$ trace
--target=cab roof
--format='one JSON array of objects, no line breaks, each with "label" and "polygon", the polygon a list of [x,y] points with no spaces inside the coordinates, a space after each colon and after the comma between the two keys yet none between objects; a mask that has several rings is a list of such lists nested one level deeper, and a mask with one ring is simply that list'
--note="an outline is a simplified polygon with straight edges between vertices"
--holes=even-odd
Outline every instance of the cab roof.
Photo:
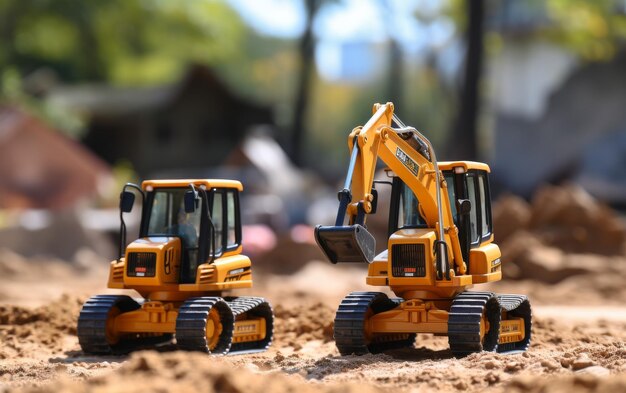
[{"label": "cab roof", "polygon": [[155,188],[185,188],[192,184],[197,187],[204,186],[208,189],[215,188],[234,188],[241,192],[243,189],[241,182],[235,180],[215,179],[176,179],[174,180],[146,180],[142,182],[142,189],[147,190],[148,187]]},{"label": "cab roof", "polygon": [[473,169],[476,170],[481,170],[485,171],[489,173],[491,168],[485,163],[470,161],[443,161],[438,163],[439,168],[442,170],[452,170],[456,167],[463,167],[466,172]]}]

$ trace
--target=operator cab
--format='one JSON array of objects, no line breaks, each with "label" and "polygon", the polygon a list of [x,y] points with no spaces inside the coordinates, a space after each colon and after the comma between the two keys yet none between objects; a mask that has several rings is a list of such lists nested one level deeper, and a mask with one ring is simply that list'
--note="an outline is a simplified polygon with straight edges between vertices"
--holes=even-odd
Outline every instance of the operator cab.
[{"label": "operator cab", "polygon": [[212,261],[217,258],[238,250],[241,244],[241,229],[239,213],[239,192],[238,188],[220,187],[207,188],[205,192],[198,192],[196,207],[192,212],[185,208],[185,194],[190,190],[190,186],[181,181],[164,184],[163,180],[162,181],[144,182],[143,187],[146,192],[140,229],[140,238],[159,238],[176,237],[180,238],[182,247],[181,254],[179,284],[195,283],[198,266],[203,263]]},{"label": "operator cab", "polygon": [[[446,181],[450,205],[455,224],[459,230],[459,237],[463,259],[468,262],[470,249],[478,247],[493,240],[490,192],[488,178],[489,168],[485,163],[465,162],[442,162],[438,164]],[[399,177],[393,176],[388,232],[389,236],[400,229],[413,228],[426,228],[427,225],[420,210],[420,204],[413,192]],[[464,214],[459,208],[461,204],[466,204],[469,200],[469,212]]]}]

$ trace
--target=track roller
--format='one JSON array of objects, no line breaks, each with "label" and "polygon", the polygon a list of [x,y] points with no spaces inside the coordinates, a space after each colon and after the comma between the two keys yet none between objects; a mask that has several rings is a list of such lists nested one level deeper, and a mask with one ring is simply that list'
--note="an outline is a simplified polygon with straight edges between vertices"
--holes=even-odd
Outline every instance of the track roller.
[{"label": "track roller", "polygon": [[260,340],[247,342],[233,343],[231,348],[229,354],[241,354],[261,352],[267,350],[271,344],[273,337],[273,325],[274,317],[272,307],[264,298],[258,297],[229,297],[224,299],[232,310],[236,321],[241,321],[249,319],[263,318],[265,325],[265,337]]},{"label": "track roller", "polygon": [[[455,356],[462,357],[475,352],[486,351],[505,353],[513,351],[517,352],[526,350],[530,342],[531,332],[531,322],[530,305],[527,298],[521,295],[499,295],[489,292],[471,292],[467,291],[460,294],[453,299],[448,319],[448,339],[451,350]],[[524,338],[520,341],[503,344],[499,344],[500,336],[500,325],[510,318],[522,318],[524,322]]]},{"label": "track roller", "polygon": [[393,309],[398,306],[398,299],[389,299],[386,294],[378,292],[353,292],[344,298],[338,308],[334,322],[334,338],[340,354],[345,355],[353,354],[362,355],[369,353],[377,353],[387,350],[412,347],[415,340],[415,334],[404,333],[390,334],[371,334],[366,331],[365,325],[368,318],[375,314]]},{"label": "track roller", "polygon": [[[83,352],[90,354],[109,354],[115,352],[126,352],[133,349],[132,340],[128,337],[121,336],[115,332],[112,325],[116,316],[122,313],[136,310],[140,308],[140,304],[128,296],[120,295],[97,295],[88,299],[83,306],[79,315],[77,329],[78,340]],[[169,339],[168,335],[165,339]]]},{"label": "track roller", "polygon": [[177,345],[180,349],[192,351],[200,351],[208,353],[224,355],[228,353],[231,347],[233,335],[234,323],[234,316],[232,311],[226,301],[219,297],[199,297],[189,299],[181,305],[176,322],[176,335]]}]

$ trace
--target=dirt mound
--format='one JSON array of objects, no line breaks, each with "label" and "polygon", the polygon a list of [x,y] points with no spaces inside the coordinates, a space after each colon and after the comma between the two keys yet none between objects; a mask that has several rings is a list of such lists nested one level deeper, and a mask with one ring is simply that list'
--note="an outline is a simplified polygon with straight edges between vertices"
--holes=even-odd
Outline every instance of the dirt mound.
[{"label": "dirt mound", "polygon": [[30,277],[42,279],[43,277],[52,278],[64,277],[78,272],[78,267],[65,262],[48,258],[35,257],[31,258],[26,258],[7,249],[0,248],[0,276],[7,278],[17,278],[24,279]]},{"label": "dirt mound", "polygon": [[322,340],[326,342],[333,340],[333,330],[334,310],[322,303],[318,302],[312,303],[307,304],[294,307],[285,307],[279,304],[274,308],[275,318],[275,332],[276,342],[282,346],[288,345],[297,350],[301,348],[303,343],[313,340]]},{"label": "dirt mound", "polygon": [[76,334],[77,317],[84,300],[68,295],[64,295],[58,300],[47,305],[34,309],[30,309],[8,305],[0,305],[0,341],[2,345],[0,349],[0,359],[12,358],[32,355],[44,349],[47,354],[63,350],[64,338],[66,334]]},{"label": "dirt mound", "polygon": [[546,186],[538,191],[530,204],[517,196],[506,196],[500,199],[494,204],[493,213],[495,239],[501,248],[504,262],[503,271],[505,279],[530,279],[550,284],[558,283],[575,276],[595,277],[621,275],[626,274],[626,227],[616,212],[595,200],[581,188],[572,185],[562,187]]},{"label": "dirt mound", "polygon": [[47,256],[53,256],[65,261],[75,261],[77,254],[83,249],[89,249],[95,254],[109,260],[115,256],[115,245],[105,233],[85,228],[82,223],[77,211],[72,209],[54,212],[24,213],[20,219],[27,225],[32,225],[40,220],[42,225],[29,228],[19,225],[0,228],[0,248],[6,248],[26,257]]},{"label": "dirt mound", "polygon": [[24,390],[28,392],[83,392],[87,391],[100,392],[143,392],[147,391],[170,392],[193,391],[235,393],[297,392],[302,393],[337,392],[359,393],[380,392],[380,389],[361,384],[323,385],[316,383],[308,383],[300,376],[287,376],[274,372],[257,374],[249,368],[234,367],[228,360],[212,357],[199,353],[176,352],[163,354],[155,352],[147,351],[133,354],[117,371],[103,376],[92,378],[80,384],[66,380],[47,386]]},{"label": "dirt mound", "polygon": [[572,376],[553,378],[538,378],[535,376],[526,376],[522,378],[518,378],[510,382],[504,391],[511,393],[613,393],[626,391],[626,375],[596,375],[585,374]]},{"label": "dirt mound", "polygon": [[604,255],[624,255],[626,248],[626,227],[615,211],[596,200],[581,188],[575,185],[545,186],[537,191],[530,204],[518,197],[510,195],[501,198],[494,204],[493,213],[494,229],[497,242],[504,243],[520,231],[527,231],[536,236],[542,244],[560,249],[569,253],[590,253]]}]

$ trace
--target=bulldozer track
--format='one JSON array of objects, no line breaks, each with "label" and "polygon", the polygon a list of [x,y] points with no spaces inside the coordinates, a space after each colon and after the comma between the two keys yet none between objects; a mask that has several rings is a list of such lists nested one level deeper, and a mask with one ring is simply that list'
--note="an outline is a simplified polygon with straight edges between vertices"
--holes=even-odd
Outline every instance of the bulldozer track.
[{"label": "bulldozer track", "polygon": [[530,303],[526,296],[522,295],[506,294],[498,294],[497,297],[500,302],[502,309],[506,310],[508,315],[514,317],[523,318],[524,324],[525,337],[522,341],[499,345],[497,350],[501,353],[526,351],[530,345],[532,329],[532,316]]},{"label": "bulldozer track", "polygon": [[[489,292],[471,292],[467,291],[460,294],[453,300],[449,314],[448,323],[448,339],[451,351],[456,357],[462,357],[475,352],[486,351],[500,352],[501,353],[526,350],[530,342],[531,322],[530,305],[526,297],[521,295],[499,295]],[[525,338],[520,342],[498,345],[501,317],[502,311],[506,311],[508,315],[523,318],[525,325]],[[487,317],[490,326],[488,331],[481,337],[481,321],[484,313]]]},{"label": "bulldozer track", "polygon": [[237,343],[232,344],[229,354],[242,354],[259,352],[267,350],[271,344],[273,339],[273,322],[274,318],[273,311],[270,304],[263,298],[259,297],[228,297],[224,299],[230,307],[235,317],[239,316],[245,313],[252,317],[260,317],[265,320],[266,332],[265,338],[261,340],[249,342]]},{"label": "bulldozer track", "polygon": [[115,344],[111,344],[107,338],[106,332],[108,319],[112,310],[117,307],[121,313],[135,310],[141,308],[140,304],[128,296],[122,295],[98,295],[90,298],[86,301],[81,310],[78,318],[77,331],[78,340],[83,352],[91,354],[110,354],[116,352],[126,352],[134,347],[133,342],[121,341]]},{"label": "bulldozer track", "polygon": [[415,334],[398,334],[380,335],[372,339],[367,338],[364,328],[369,309],[375,314],[393,309],[399,304],[398,299],[389,299],[384,293],[376,292],[352,292],[343,299],[338,308],[334,322],[334,337],[339,352],[343,355],[355,354],[360,355],[394,349],[409,347],[414,344]]},{"label": "bulldozer track", "polygon": [[[226,301],[220,297],[199,297],[189,299],[182,304],[178,312],[178,316],[176,322],[176,334],[177,346],[181,349],[192,351],[200,351],[208,353],[224,355],[228,353],[231,348],[234,328],[234,314]],[[214,306],[217,309],[222,327],[219,339],[214,349],[210,349],[207,341],[206,332],[207,321],[209,317],[209,313]]]}]

